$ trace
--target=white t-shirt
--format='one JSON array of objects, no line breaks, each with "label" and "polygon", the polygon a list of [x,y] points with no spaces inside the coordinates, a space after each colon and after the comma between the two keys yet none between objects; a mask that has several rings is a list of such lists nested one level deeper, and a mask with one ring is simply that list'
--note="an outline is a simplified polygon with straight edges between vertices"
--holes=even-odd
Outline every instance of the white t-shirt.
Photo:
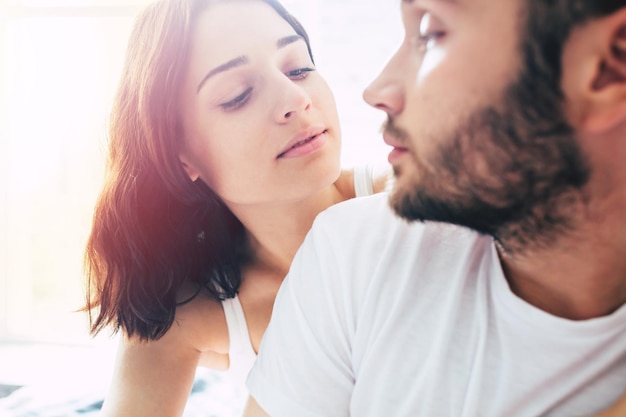
[{"label": "white t-shirt", "polygon": [[[229,334],[229,356],[230,364],[226,374],[234,383],[242,386],[245,384],[246,378],[256,359],[256,353],[252,344],[246,319],[243,308],[237,295],[233,298],[223,300],[222,304]],[[353,182],[356,197],[362,197],[372,195],[374,192],[373,184],[374,180],[373,166],[369,165],[359,165],[354,168]]]},{"label": "white t-shirt", "polygon": [[388,207],[386,195],[378,195],[336,205],[318,216],[278,294],[270,326],[264,336],[259,357],[247,381],[251,395],[273,417],[407,416],[450,417],[577,416],[596,412],[614,402],[626,389],[626,305],[607,317],[583,321],[572,321],[552,316],[517,297],[511,291],[501,269],[492,239],[452,225],[409,223],[396,217]]}]

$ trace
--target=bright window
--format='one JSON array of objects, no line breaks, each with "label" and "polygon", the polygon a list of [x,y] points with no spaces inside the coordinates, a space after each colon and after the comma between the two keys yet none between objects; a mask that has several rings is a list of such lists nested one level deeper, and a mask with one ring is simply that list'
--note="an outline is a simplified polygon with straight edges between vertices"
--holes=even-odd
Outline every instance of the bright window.
[{"label": "bright window", "polygon": [[0,131],[2,135],[0,174],[1,187],[0,246],[0,340],[40,340],[66,342],[87,340],[85,315],[75,312],[82,304],[82,252],[91,221],[91,212],[104,169],[106,118],[121,66],[127,36],[137,7],[120,7],[113,2],[79,1],[54,3],[50,1],[9,1],[2,5],[1,56],[2,118]]}]

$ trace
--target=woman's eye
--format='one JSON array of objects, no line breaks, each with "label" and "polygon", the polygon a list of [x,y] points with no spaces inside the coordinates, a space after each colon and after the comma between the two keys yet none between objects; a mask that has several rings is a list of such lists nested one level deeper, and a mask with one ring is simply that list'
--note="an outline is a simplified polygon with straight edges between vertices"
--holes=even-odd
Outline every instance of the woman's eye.
[{"label": "woman's eye", "polygon": [[442,22],[431,14],[430,12],[427,12],[422,15],[419,26],[419,38],[422,43],[427,47],[431,47],[433,42],[443,37],[445,33]]},{"label": "woman's eye", "polygon": [[300,80],[305,79],[308,75],[308,73],[315,71],[315,68],[305,67],[306,68],[301,68],[287,72],[287,76],[291,79],[296,80]]},{"label": "woman's eye", "polygon": [[233,110],[238,108],[244,105],[247,101],[253,88],[247,88],[244,92],[233,99],[227,102],[220,104],[220,107],[224,110]]}]

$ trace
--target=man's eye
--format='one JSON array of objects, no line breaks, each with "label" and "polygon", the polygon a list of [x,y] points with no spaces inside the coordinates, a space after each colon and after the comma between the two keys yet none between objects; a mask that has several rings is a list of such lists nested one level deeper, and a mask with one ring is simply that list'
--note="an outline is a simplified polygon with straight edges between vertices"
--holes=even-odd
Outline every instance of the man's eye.
[{"label": "man's eye", "polygon": [[432,42],[436,41],[438,39],[442,38],[445,34],[444,28],[442,22],[431,14],[430,12],[427,12],[422,15],[419,26],[419,39],[426,47],[430,47]]},{"label": "man's eye", "polygon": [[286,74],[290,79],[297,80],[305,79],[308,75],[308,73],[315,71],[315,68],[305,67],[306,68],[301,68],[287,72],[287,74]]},{"label": "man's eye", "polygon": [[233,99],[227,102],[220,104],[220,107],[224,110],[231,110],[236,109],[240,107],[246,103],[250,95],[252,88],[247,88],[244,92]]}]

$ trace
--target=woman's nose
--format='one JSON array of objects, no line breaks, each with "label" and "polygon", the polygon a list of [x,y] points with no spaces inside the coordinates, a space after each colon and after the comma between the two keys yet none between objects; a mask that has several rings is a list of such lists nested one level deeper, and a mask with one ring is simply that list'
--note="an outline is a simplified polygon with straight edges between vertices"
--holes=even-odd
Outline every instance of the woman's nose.
[{"label": "woman's nose", "polygon": [[285,123],[287,122],[299,113],[305,112],[309,110],[312,104],[311,96],[303,87],[291,80],[287,79],[288,82],[279,87],[279,91],[277,91],[277,101],[275,113],[275,118],[278,123]]}]

